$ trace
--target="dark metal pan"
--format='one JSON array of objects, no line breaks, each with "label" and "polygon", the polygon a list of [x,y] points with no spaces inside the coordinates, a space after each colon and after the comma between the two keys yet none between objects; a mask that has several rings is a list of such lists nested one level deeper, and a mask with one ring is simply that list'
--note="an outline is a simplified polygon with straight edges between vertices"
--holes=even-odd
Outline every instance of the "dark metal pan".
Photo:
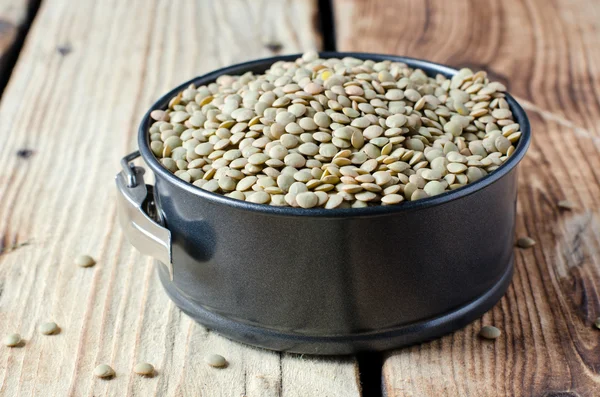
[{"label": "dark metal pan", "polygon": [[[167,108],[168,100],[191,83],[202,85],[213,81],[221,74],[241,74],[248,71],[263,72],[275,61],[296,59],[299,54],[258,60],[221,69],[182,84],[158,100],[143,118],[138,135],[139,150],[123,159],[124,170],[117,176],[120,218],[127,236],[134,246],[157,259],[160,278],[171,299],[186,313],[200,323],[232,339],[274,350],[316,354],[349,354],[361,351],[390,349],[432,339],[465,326],[491,308],[504,294],[511,280],[514,257],[513,251],[517,190],[517,166],[530,144],[530,126],[525,112],[510,95],[506,97],[514,116],[521,127],[522,135],[514,153],[502,166],[485,177],[460,189],[437,196],[395,206],[379,206],[356,209],[305,209],[269,206],[240,201],[203,190],[178,178],[162,167],[149,148],[150,111]],[[454,75],[455,69],[425,61],[388,55],[322,52],[322,58],[351,56],[364,59],[400,61],[431,74]],[[143,169],[129,164],[139,154],[157,177],[153,187],[144,184]]]}]

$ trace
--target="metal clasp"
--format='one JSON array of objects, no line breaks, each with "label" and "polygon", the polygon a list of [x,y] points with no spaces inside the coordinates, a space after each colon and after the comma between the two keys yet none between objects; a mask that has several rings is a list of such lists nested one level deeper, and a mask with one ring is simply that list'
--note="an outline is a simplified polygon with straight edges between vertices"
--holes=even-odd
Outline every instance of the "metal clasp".
[{"label": "metal clasp", "polygon": [[140,156],[140,152],[138,150],[127,155],[121,159],[121,166],[124,173],[127,179],[127,187],[133,188],[137,186],[137,178],[135,173],[133,164],[130,164],[133,160]]},{"label": "metal clasp", "polygon": [[154,198],[148,194],[152,187],[145,185],[143,175],[144,169],[129,163],[140,155],[139,150],[126,156],[121,160],[122,170],[116,177],[116,182],[118,194],[118,214],[121,226],[128,241],[142,254],[152,256],[167,267],[171,280],[173,279],[173,273],[170,231],[151,218],[145,208],[154,209]]}]

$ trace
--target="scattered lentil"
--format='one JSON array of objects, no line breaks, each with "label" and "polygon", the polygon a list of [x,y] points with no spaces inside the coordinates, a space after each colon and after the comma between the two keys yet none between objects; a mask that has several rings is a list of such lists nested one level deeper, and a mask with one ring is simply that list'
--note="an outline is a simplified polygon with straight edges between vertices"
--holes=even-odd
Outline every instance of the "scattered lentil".
[{"label": "scattered lentil", "polygon": [[75,258],[75,264],[78,266],[83,267],[85,268],[95,266],[96,262],[91,256],[87,255],[81,255]]},{"label": "scattered lentil", "polygon": [[246,73],[241,76],[223,75],[207,86],[190,85],[170,103],[168,109],[151,111],[152,123],[149,130],[152,151],[165,167],[183,180],[208,191],[255,203],[306,208],[355,208],[376,205],[392,205],[437,195],[477,181],[495,170],[513,154],[522,132],[505,99],[505,88],[501,83],[490,82],[485,72],[474,72],[466,68],[450,79],[440,75],[428,77],[422,70],[412,69],[400,62],[361,60],[349,57],[341,59],[320,59],[318,53],[307,53],[294,62],[277,61],[263,74]]},{"label": "scattered lentil", "polygon": [[16,334],[11,334],[6,336],[3,340],[4,345],[8,347],[15,347],[19,345],[22,341],[21,337],[20,335],[15,333]]},{"label": "scattered lentil", "polygon": [[152,364],[143,362],[144,363],[140,363],[136,364],[133,371],[137,374],[143,376],[151,376],[154,374],[155,370],[154,366]]},{"label": "scattered lentil", "polygon": [[496,339],[501,335],[501,331],[497,328],[493,326],[485,326],[480,330],[479,334],[481,338],[492,340]]},{"label": "scattered lentil", "polygon": [[94,376],[95,376],[99,378],[109,378],[114,376],[115,374],[114,370],[108,365],[106,364],[100,364],[95,368],[93,372]]},{"label": "scattered lentil", "polygon": [[222,356],[217,354],[211,354],[205,357],[205,362],[212,367],[221,368],[226,367],[227,363],[226,359]]},{"label": "scattered lentil", "polygon": [[52,322],[48,322],[40,325],[39,328],[40,333],[41,333],[45,335],[51,335],[59,333],[60,329],[56,323]]},{"label": "scattered lentil", "polygon": [[568,200],[562,200],[557,203],[557,204],[560,209],[569,211],[575,209],[576,207],[576,205],[572,202]]},{"label": "scattered lentil", "polygon": [[598,329],[600,329],[600,317],[598,317],[594,322],[594,326]]},{"label": "scattered lentil", "polygon": [[521,248],[529,248],[533,247],[536,243],[537,242],[533,239],[529,237],[522,237],[517,240],[517,246]]}]

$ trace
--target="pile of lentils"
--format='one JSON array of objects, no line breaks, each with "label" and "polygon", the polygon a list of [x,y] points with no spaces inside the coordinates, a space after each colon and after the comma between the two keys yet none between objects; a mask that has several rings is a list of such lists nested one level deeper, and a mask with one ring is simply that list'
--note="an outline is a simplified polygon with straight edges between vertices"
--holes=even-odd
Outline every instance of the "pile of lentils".
[{"label": "pile of lentils", "polygon": [[149,130],[152,150],[163,166],[183,180],[208,191],[254,203],[307,208],[357,208],[375,205],[392,205],[438,195],[476,181],[497,169],[513,152],[521,133],[505,98],[506,87],[501,83],[489,81],[485,72],[462,69],[451,80],[441,75],[431,77],[400,62],[364,60],[349,57],[341,59],[322,59],[312,51],[293,62],[277,61],[263,74],[246,73],[240,76],[221,75],[214,83],[198,87],[191,85],[170,100],[168,109],[151,111],[152,124]]}]

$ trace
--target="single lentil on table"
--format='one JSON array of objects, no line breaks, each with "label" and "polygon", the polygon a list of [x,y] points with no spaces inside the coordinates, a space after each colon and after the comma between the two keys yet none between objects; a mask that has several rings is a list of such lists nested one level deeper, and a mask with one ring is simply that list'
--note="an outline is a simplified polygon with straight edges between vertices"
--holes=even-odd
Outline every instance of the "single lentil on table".
[{"label": "single lentil on table", "polygon": [[217,368],[221,368],[226,367],[228,363],[226,359],[222,356],[217,354],[209,354],[211,355],[207,355],[204,359],[207,364],[213,367]]},{"label": "single lentil on table", "polygon": [[58,325],[54,322],[48,322],[40,325],[39,328],[40,333],[44,334],[45,335],[52,335],[56,334],[60,332],[60,329]]},{"label": "single lentil on table", "polygon": [[77,266],[83,267],[85,268],[95,266],[96,262],[91,256],[87,255],[80,255],[76,257],[74,261]]},{"label": "single lentil on table", "polygon": [[155,370],[154,366],[152,364],[143,362],[135,365],[134,370],[135,373],[142,376],[151,376],[154,374]]},{"label": "single lentil on table", "polygon": [[557,204],[560,209],[563,210],[569,211],[575,209],[576,207],[576,205],[572,202],[568,200],[562,200],[557,203]]},{"label": "single lentil on table", "polygon": [[476,181],[500,167],[514,151],[521,133],[505,98],[505,86],[497,82],[490,82],[485,72],[462,69],[450,80],[440,74],[433,77],[399,62],[350,59],[320,59],[317,53],[310,51],[294,62],[277,61],[263,74],[246,73],[240,76],[221,75],[215,82],[198,87],[192,84],[171,100],[166,110],[154,110],[151,114],[153,122],[149,129],[151,150],[164,167],[183,180],[206,190],[253,203],[309,208],[358,208],[373,205],[393,205],[438,195]]},{"label": "single lentil on table", "polygon": [[11,334],[4,337],[3,342],[5,346],[10,347],[15,347],[20,345],[22,341],[21,337],[20,335],[15,333],[16,334]]},{"label": "single lentil on table", "polygon": [[94,376],[98,377],[99,378],[110,378],[116,375],[113,369],[109,365],[105,364],[100,364],[95,368],[93,372]]},{"label": "single lentil on table", "polygon": [[516,245],[521,248],[523,248],[525,249],[533,247],[536,243],[537,242],[533,239],[529,237],[520,237],[522,238],[518,238],[517,241]]},{"label": "single lentil on table", "polygon": [[496,339],[501,335],[501,331],[497,328],[493,326],[486,326],[482,327],[479,333],[480,337],[491,340]]}]

